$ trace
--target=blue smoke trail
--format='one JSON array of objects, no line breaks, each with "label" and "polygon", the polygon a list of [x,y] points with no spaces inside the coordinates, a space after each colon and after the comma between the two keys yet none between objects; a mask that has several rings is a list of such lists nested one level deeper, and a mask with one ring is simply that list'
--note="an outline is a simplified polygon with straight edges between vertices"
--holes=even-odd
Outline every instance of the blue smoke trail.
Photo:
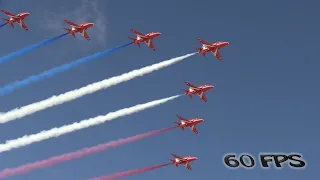
[{"label": "blue smoke trail", "polygon": [[0,64],[9,60],[20,55],[22,55],[30,51],[45,45],[49,43],[59,39],[68,34],[69,33],[65,33],[65,34],[60,35],[43,41],[39,43],[26,47],[20,50],[14,52],[6,56],[0,58]]},{"label": "blue smoke trail", "polygon": [[0,27],[0,28],[8,24],[9,23],[3,23],[5,24],[1,24]]},{"label": "blue smoke trail", "polygon": [[95,59],[111,53],[115,51],[123,48],[133,43],[134,42],[130,42],[130,43],[123,45],[94,54],[77,60],[70,63],[59,66],[44,72],[37,75],[30,76],[27,78],[23,80],[12,83],[5,86],[0,89],[0,95],[3,95],[8,94],[12,92],[16,89],[21,88],[30,84],[44,79],[55,75],[58,73],[67,71],[80,65],[93,60]]}]

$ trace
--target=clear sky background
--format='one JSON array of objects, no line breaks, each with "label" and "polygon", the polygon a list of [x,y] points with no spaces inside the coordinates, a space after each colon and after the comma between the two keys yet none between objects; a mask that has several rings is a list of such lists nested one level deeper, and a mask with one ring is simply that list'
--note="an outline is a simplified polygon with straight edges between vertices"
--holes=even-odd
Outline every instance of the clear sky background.
[{"label": "clear sky background", "polygon": [[[188,118],[199,117],[206,121],[198,126],[199,134],[195,135],[191,130],[183,131],[178,129],[143,140],[89,156],[25,174],[8,178],[12,180],[44,180],[85,179],[131,169],[166,163],[173,153],[183,156],[189,155],[199,157],[198,161],[192,162],[193,172],[181,167],[170,166],[157,170],[124,178],[130,180],[151,179],[155,180],[172,179],[192,180],[197,179],[208,180],[219,179],[228,180],[313,179],[319,175],[316,173],[319,148],[319,57],[319,1],[278,1],[274,0],[264,1],[249,0],[235,1],[190,0],[170,1],[103,1],[57,0],[53,1],[45,0],[1,0],[0,7],[14,13],[25,11],[32,13],[25,21],[29,29],[28,33],[18,26],[13,29],[9,26],[1,28],[1,46],[0,55],[6,55],[13,51],[63,33],[64,18],[79,24],[85,21],[94,22],[95,26],[88,31],[92,41],[87,41],[78,34],[76,39],[69,35],[55,42],[0,65],[0,86],[75,60],[105,49],[124,44],[129,41],[128,36],[135,37],[128,29],[133,28],[144,33],[157,30],[163,34],[153,41],[157,50],[154,52],[144,44],[140,49],[133,45],[67,72],[18,90],[13,93],[0,98],[0,113],[81,87],[100,80],[195,51],[194,46],[201,46],[195,39],[199,37],[209,42],[220,41],[229,41],[230,45],[220,50],[224,61],[218,61],[211,53],[204,57],[198,55],[167,68],[73,101],[0,126],[0,139],[3,144],[6,140],[75,122],[141,103],[180,94],[186,80],[196,85],[210,84],[216,87],[207,93],[208,102],[204,103],[197,97],[191,100],[187,97],[183,97],[152,109],[73,133],[0,154],[0,169],[13,167],[125,137],[172,126],[172,122],[177,121],[176,114]],[[301,152],[308,163],[306,170],[293,170],[288,167],[278,170],[274,169],[264,170],[258,166],[252,170],[241,169],[231,170],[225,167],[222,162],[223,155],[229,152],[241,153],[246,152],[253,154],[257,158],[259,152]]]}]

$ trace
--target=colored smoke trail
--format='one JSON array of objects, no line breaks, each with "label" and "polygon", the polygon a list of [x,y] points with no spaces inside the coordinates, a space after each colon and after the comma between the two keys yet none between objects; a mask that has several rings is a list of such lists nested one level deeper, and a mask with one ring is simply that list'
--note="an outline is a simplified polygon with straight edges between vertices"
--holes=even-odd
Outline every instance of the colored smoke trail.
[{"label": "colored smoke trail", "polygon": [[146,133],[133,136],[115,141],[113,141],[95,146],[87,148],[83,148],[83,149],[77,151],[56,156],[43,160],[31,163],[26,164],[15,168],[9,168],[5,169],[0,172],[0,179],[6,178],[6,177],[15,175],[27,173],[34,170],[47,167],[50,166],[68,161],[90,155],[94,153],[100,152],[110,148],[118,147],[118,146],[133,142],[152,136],[171,130],[177,127],[169,127],[171,128],[167,128],[159,130],[151,131]]},{"label": "colored smoke trail", "polygon": [[8,24],[6,23],[4,23],[0,25],[0,28]]},{"label": "colored smoke trail", "polygon": [[26,135],[22,137],[15,139],[11,140],[7,140],[5,144],[0,144],[0,152],[10,151],[12,149],[21,147],[52,138],[55,138],[75,131],[87,128],[92,126],[99,125],[108,121],[133,114],[150,108],[155,107],[180,97],[182,95],[178,95],[153,101],[142,104],[139,104],[131,107],[122,109],[114,112],[111,112],[105,115],[101,115],[94,118],[87,119],[82,121],[71,124],[53,128],[49,130],[44,130],[36,134]]},{"label": "colored smoke trail", "polygon": [[26,116],[48,108],[52,107],[71,101],[84,96],[110,87],[121,83],[126,82],[135,78],[144,76],[145,75],[161,69],[167,67],[183,60],[196,54],[197,53],[192,53],[178,57],[148,66],[117,76],[112,77],[98,82],[93,83],[79,89],[76,89],[59,95],[55,95],[45,100],[37,102],[21,107],[11,110],[1,115],[0,116],[0,123],[4,123],[21,118]]},{"label": "colored smoke trail", "polygon": [[64,72],[83,64],[91,61],[96,59],[97,58],[104,56],[118,50],[123,48],[133,43],[134,42],[130,42],[130,43],[113,48],[105,51],[99,52],[90,56],[88,56],[84,58],[79,59],[70,63],[59,66],[52,69],[44,72],[40,74],[31,76],[23,80],[14,82],[14,83],[6,85],[0,89],[0,95],[4,95],[10,93],[19,88],[21,88],[28,85],[33,83],[53,76],[61,72]]},{"label": "colored smoke trail", "polygon": [[39,43],[26,47],[20,50],[14,52],[8,55],[4,56],[0,58],[0,64],[5,62],[11,59],[24,54],[30,51],[43,46],[54,41],[59,39],[68,34],[69,33],[65,33],[65,34],[60,35],[43,41]]},{"label": "colored smoke trail", "polygon": [[144,168],[131,170],[117,173],[102,177],[98,177],[90,179],[88,180],[110,180],[118,178],[121,178],[126,176],[130,176],[135,174],[142,173],[153,170],[158,169],[169,165],[172,163],[169,163],[165,164],[153,166],[148,167]]}]

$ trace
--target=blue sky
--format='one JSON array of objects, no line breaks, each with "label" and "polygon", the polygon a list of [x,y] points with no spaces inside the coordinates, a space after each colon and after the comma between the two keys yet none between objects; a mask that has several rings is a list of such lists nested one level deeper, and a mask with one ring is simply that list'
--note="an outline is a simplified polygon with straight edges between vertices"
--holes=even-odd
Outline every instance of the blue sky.
[{"label": "blue sky", "polygon": [[[144,45],[140,49],[133,45],[114,53],[57,76],[16,91],[0,98],[0,112],[2,112],[72,90],[100,80],[194,51],[194,46],[201,46],[195,39],[199,37],[210,42],[219,41],[229,41],[230,45],[221,50],[223,61],[219,62],[210,53],[206,58],[198,55],[173,66],[73,101],[0,126],[0,142],[74,122],[134,105],[174,95],[180,94],[186,80],[197,85],[206,84],[213,84],[216,88],[207,93],[208,102],[204,103],[198,97],[191,100],[185,97],[139,113],[60,137],[0,154],[0,169],[13,167],[117,139],[171,126],[176,114],[187,118],[200,117],[206,121],[198,126],[199,134],[195,135],[190,131],[175,130],[137,142],[26,174],[7,178],[14,180],[44,179],[48,180],[65,179],[84,179],[157,164],[166,163],[172,152],[182,156],[190,155],[198,157],[198,161],[192,163],[193,171],[189,172],[183,167],[176,168],[172,166],[125,178],[130,180],[152,179],[156,180],[169,179],[254,179],[266,180],[273,179],[310,179],[316,176],[316,152],[319,152],[318,138],[319,94],[320,87],[318,83],[319,72],[318,47],[320,27],[318,21],[319,14],[317,1],[256,1],[252,0],[236,1],[211,1],[207,0],[191,1],[113,1],[79,1],[3,0],[0,7],[14,13],[27,11],[32,14],[25,21],[30,30],[26,32],[18,26],[13,29],[8,26],[1,28],[3,45],[0,51],[0,55],[5,55],[13,51],[63,33],[63,18],[80,24],[83,20],[95,22],[95,26],[88,31],[92,41],[87,41],[79,35],[75,38],[67,36],[53,43],[0,65],[0,84],[3,85],[49,69],[108,48],[114,47],[128,42],[128,36],[133,36],[129,30],[133,28],[145,33],[156,30],[163,34],[154,41],[156,49],[155,53]],[[229,152],[241,153],[247,152],[257,156],[259,152],[301,152],[308,163],[306,170],[293,170],[288,167],[281,170],[263,170],[258,166],[252,170],[241,169],[235,170],[227,169],[222,163],[222,155]]]}]

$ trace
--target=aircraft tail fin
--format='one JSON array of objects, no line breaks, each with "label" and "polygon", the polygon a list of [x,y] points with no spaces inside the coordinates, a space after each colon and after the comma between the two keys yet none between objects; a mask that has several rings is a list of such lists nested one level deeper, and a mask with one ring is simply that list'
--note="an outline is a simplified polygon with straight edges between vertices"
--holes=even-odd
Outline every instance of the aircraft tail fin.
[{"label": "aircraft tail fin", "polygon": [[131,37],[127,37],[130,39],[140,48],[140,43],[135,39]]},{"label": "aircraft tail fin", "polygon": [[201,48],[196,47],[196,50],[204,56],[206,56],[206,53],[204,51],[203,52]]},{"label": "aircraft tail fin", "polygon": [[173,164],[177,167],[178,167],[178,165],[175,160],[170,160],[172,163]]},{"label": "aircraft tail fin", "polygon": [[182,129],[183,131],[184,129],[184,128],[181,123],[175,122],[174,123],[178,125],[178,127]]},{"label": "aircraft tail fin", "polygon": [[185,93],[187,95],[191,98],[189,99],[192,99],[192,95],[188,90],[182,89]]},{"label": "aircraft tail fin", "polygon": [[8,19],[4,18],[2,18],[3,20],[7,22],[7,23],[11,25],[12,28],[14,28],[14,26],[13,22]]},{"label": "aircraft tail fin", "polygon": [[75,38],[75,34],[71,29],[65,28],[63,28],[67,31]]}]

